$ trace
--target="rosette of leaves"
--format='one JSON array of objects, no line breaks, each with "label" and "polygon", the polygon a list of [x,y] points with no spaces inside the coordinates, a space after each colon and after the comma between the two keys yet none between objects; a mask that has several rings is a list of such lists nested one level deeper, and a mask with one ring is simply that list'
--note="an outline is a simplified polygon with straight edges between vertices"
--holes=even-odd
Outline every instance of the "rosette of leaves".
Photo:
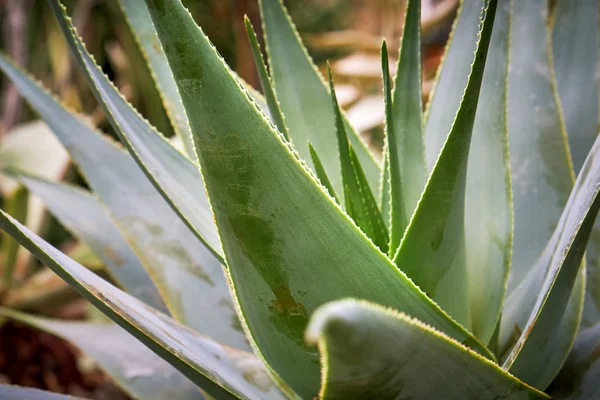
[{"label": "rosette of leaves", "polygon": [[[91,188],[89,192],[13,170],[7,172],[44,201],[58,219],[101,257],[112,275],[113,285],[64,255],[5,213],[0,214],[0,227],[56,272],[116,324],[99,325],[46,320],[3,309],[2,314],[72,341],[95,359],[131,396],[142,399],[188,398],[463,399],[595,398],[598,371],[594,356],[599,318],[594,252],[586,266],[586,245],[595,245],[594,224],[600,201],[600,142],[595,143],[597,118],[597,2],[556,2],[550,26],[546,1],[463,0],[427,110],[421,106],[420,2],[409,0],[396,77],[389,75],[386,45],[381,47],[386,119],[386,147],[381,159],[370,153],[338,108],[331,75],[327,84],[312,64],[280,0],[260,0],[269,70],[251,26],[247,25],[265,97],[248,88],[227,66],[178,0],[121,1],[122,8],[147,59],[171,122],[185,148],[180,153],[124,100],[89,55],[58,0],[49,1],[73,55],[121,141],[123,148],[88,126],[3,56],[0,66],[67,149]],[[18,399],[20,389],[7,387],[1,395]],[[576,180],[568,140],[574,148],[579,175]]]}]

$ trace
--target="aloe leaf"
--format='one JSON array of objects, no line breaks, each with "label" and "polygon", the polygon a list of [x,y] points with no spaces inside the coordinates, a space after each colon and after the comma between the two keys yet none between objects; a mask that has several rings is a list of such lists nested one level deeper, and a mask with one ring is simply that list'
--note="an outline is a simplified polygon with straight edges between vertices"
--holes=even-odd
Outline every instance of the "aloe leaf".
[{"label": "aloe leaf", "polygon": [[[575,171],[578,172],[598,133],[599,108],[598,80],[599,76],[597,72],[600,67],[600,28],[597,17],[599,12],[597,2],[591,0],[574,2],[561,0],[556,2],[554,10],[552,38],[552,47],[557,89],[560,98]],[[584,317],[582,323],[588,327],[600,322],[600,238],[600,224],[593,229],[587,252],[587,281]]]},{"label": "aloe leaf", "polygon": [[391,231],[390,220],[391,213],[390,204],[390,170],[388,154],[387,148],[387,138],[384,142],[384,148],[383,153],[384,155],[383,164],[380,176],[380,206],[382,217],[386,223],[386,227]]},{"label": "aloe leaf", "polygon": [[390,168],[390,191],[391,203],[390,244],[389,253],[393,256],[397,250],[406,228],[420,198],[425,185],[426,177],[425,152],[423,141],[422,120],[421,71],[420,0],[411,0],[407,2],[404,29],[400,49],[393,93],[390,82],[387,48],[382,53],[384,92],[385,97],[387,150]]},{"label": "aloe leaf", "polygon": [[600,323],[591,327],[583,329],[580,331],[566,361],[558,375],[547,390],[553,397],[568,400],[583,400],[600,398],[600,386],[598,382],[600,378],[600,361],[598,358],[598,346],[600,346]]},{"label": "aloe leaf", "polygon": [[347,136],[344,122],[335,92],[331,70],[329,70],[330,91],[332,95],[332,104],[336,119],[335,127],[337,136],[345,204],[345,209],[349,216],[356,224],[373,242],[383,253],[387,252],[389,239],[385,223],[379,210],[378,205],[372,192],[359,160]]},{"label": "aloe leaf", "polygon": [[341,297],[352,296],[363,298],[410,313],[460,341],[491,357],[485,348],[430,300],[361,233],[313,176],[244,92],[210,42],[180,3],[166,0],[152,0],[147,2],[161,41],[181,91],[184,107],[195,112],[188,113],[203,174],[223,244],[233,289],[250,337],[260,355],[268,362],[277,381],[284,380],[301,398],[312,398],[319,391],[319,355],[304,344],[303,335],[309,316],[318,306]]},{"label": "aloe leaf", "polygon": [[221,265],[180,219],[148,180],[133,159],[111,142],[64,108],[38,85],[0,55],[0,67],[37,112],[41,114],[56,135],[69,151],[93,190],[107,207],[117,226],[147,270],[174,317],[203,334],[217,338],[223,343],[242,349],[249,349],[235,312]]},{"label": "aloe leaf", "polygon": [[216,399],[250,398],[263,399],[268,398],[279,399],[283,396],[273,384],[263,385],[263,379],[268,379],[261,363],[250,354],[224,346],[208,338],[201,336],[108,283],[68,257],[20,224],[0,209],[0,228],[13,237],[101,311],[149,348]]},{"label": "aloe leaf", "polygon": [[52,214],[69,230],[77,237],[88,245],[103,262],[112,277],[129,293],[153,307],[166,313],[166,307],[157,290],[143,266],[109,216],[101,203],[89,193],[77,188],[53,182],[15,171],[11,171],[10,176],[16,179],[24,185],[34,194],[42,199]]},{"label": "aloe leaf", "polygon": [[[19,244],[13,239],[9,237],[3,237],[0,246],[0,252],[2,267],[2,280],[0,286],[0,295],[3,295],[12,287],[18,255],[20,248]],[[19,187],[8,196],[4,195],[3,207],[9,211],[19,222],[26,223],[28,207],[28,193],[25,188]]]},{"label": "aloe leaf", "polygon": [[471,322],[471,331],[484,343],[489,343],[495,328],[499,323],[510,266],[512,250],[512,193],[509,161],[507,115],[507,86],[510,16],[510,1],[501,1],[497,10],[475,119],[469,153],[465,199],[465,211],[466,263]]},{"label": "aloe leaf", "polygon": [[[482,11],[482,20],[480,24],[480,38],[473,66],[460,108],[439,158],[429,178],[425,190],[393,260],[395,264],[438,304],[460,323],[468,327],[471,325],[468,273],[465,261],[465,197],[469,149],[484,69],[498,1],[485,1]],[[392,164],[390,159],[390,172]]]},{"label": "aloe leaf", "polygon": [[493,363],[440,332],[414,318],[367,302],[348,299],[329,303],[318,309],[312,317],[306,333],[307,341],[318,345],[323,357],[323,384],[320,395],[324,399],[410,399],[415,400],[444,399],[469,400],[490,399],[545,399],[549,397],[515,378]]},{"label": "aloe leaf", "polygon": [[[558,271],[585,271],[577,266],[561,267],[549,262],[556,256],[551,247],[559,244],[556,235],[565,230],[561,241],[567,240],[569,226],[560,226],[566,217],[563,210],[572,188],[573,172],[560,106],[556,93],[552,65],[548,46],[540,46],[539,43],[548,43],[547,4],[541,0],[514,3],[511,33],[510,65],[508,87],[508,120],[514,207],[514,243],[513,256],[499,338],[499,347],[505,358],[511,353],[505,365],[510,366],[525,344],[524,352],[515,366],[514,373],[529,382],[538,382],[538,387],[546,386],[557,372],[569,351],[581,320],[584,277],[575,280],[568,272],[558,275]],[[548,329],[546,315],[554,323],[543,345],[529,329]],[[557,303],[547,302],[546,297],[552,293],[546,285],[556,281],[561,283],[557,289]],[[525,370],[528,363],[537,367],[535,376]],[[568,302],[559,297],[568,290],[572,299]],[[528,345],[524,342],[532,335]]]},{"label": "aloe leaf", "polygon": [[0,384],[0,397],[4,400],[24,400],[22,399],[31,400],[81,400],[83,399],[65,395],[53,393],[37,389],[16,386],[10,385]]},{"label": "aloe leaf", "polygon": [[71,22],[59,0],[50,0],[50,4],[72,54],[79,64],[93,93],[104,110],[109,121],[139,166],[158,191],[172,207],[182,220],[186,224],[217,258],[222,258],[222,251],[204,188],[201,174],[196,164],[181,154],[124,99],[103,73],[88,52],[72,26]]},{"label": "aloe leaf", "polygon": [[150,69],[168,117],[175,132],[180,137],[188,156],[195,160],[195,152],[189,125],[182,105],[180,96],[177,90],[177,86],[173,79],[166,57],[156,37],[150,16],[144,3],[136,0],[118,0],[133,34]]},{"label": "aloe leaf", "polygon": [[94,360],[113,378],[116,384],[134,398],[148,400],[160,400],[167,399],[176,400],[199,399],[204,398],[196,386],[177,370],[164,360],[159,357],[119,326],[111,323],[103,324],[84,322],[69,322],[38,317],[18,312],[8,309],[0,308],[0,317],[10,319],[59,337],[78,347],[81,351]]},{"label": "aloe leaf", "polygon": [[446,46],[443,64],[438,69],[435,86],[431,93],[425,114],[424,132],[427,167],[432,170],[447,139],[448,132],[460,107],[464,90],[467,84],[478,41],[478,26],[483,0],[462,0],[461,5],[454,23],[451,36]]},{"label": "aloe leaf", "polygon": [[[318,153],[336,193],[343,193],[342,178],[339,167],[339,160],[335,136],[331,129],[335,124],[335,116],[331,108],[331,101],[326,82],[317,70],[303,45],[289,16],[280,0],[261,0],[260,5],[272,82],[283,113],[290,137],[295,149],[303,160],[310,160],[308,142],[310,141]],[[379,167],[367,147],[344,118],[344,124],[351,144],[355,150],[369,182],[378,182]]]},{"label": "aloe leaf", "polygon": [[339,205],[339,200],[336,195],[334,191],[333,187],[326,173],[318,155],[316,151],[309,141],[309,150],[312,162],[314,167],[315,173],[321,184],[326,188],[329,195],[333,197]]},{"label": "aloe leaf", "polygon": [[551,239],[537,262],[507,302],[504,313],[519,327],[522,333],[516,343],[506,357],[503,366],[524,380],[544,389],[558,372],[567,355],[577,330],[563,333],[564,344],[553,343],[553,338],[557,335],[556,328],[564,317],[575,318],[574,326],[578,326],[582,310],[569,316],[567,305],[574,292],[583,300],[583,291],[573,291],[580,270],[587,243],[600,206],[600,139],[598,139],[587,158],[556,229]]},{"label": "aloe leaf", "polygon": [[245,18],[245,24],[256,68],[267,103],[270,114],[277,128],[288,141],[289,137],[286,125],[273,89],[269,75],[268,75],[258,40],[255,32],[247,15]]}]

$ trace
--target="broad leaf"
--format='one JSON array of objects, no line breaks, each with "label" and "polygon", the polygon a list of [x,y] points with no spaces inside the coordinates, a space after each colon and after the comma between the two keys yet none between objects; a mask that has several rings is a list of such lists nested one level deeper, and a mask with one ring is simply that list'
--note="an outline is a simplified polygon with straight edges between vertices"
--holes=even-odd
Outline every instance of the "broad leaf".
[{"label": "broad leaf", "polygon": [[508,148],[508,130],[506,117],[508,60],[510,19],[510,1],[504,0],[499,2],[478,104],[470,147],[467,174],[465,209],[466,264],[472,332],[485,343],[489,342],[496,326],[498,325],[504,298],[510,265],[512,248],[512,198]]},{"label": "broad leaf", "polygon": [[113,378],[117,385],[125,390],[128,394],[134,398],[146,400],[161,400],[168,399],[173,400],[204,399],[197,387],[178,371],[143,345],[133,336],[116,324],[97,324],[86,322],[70,322],[48,319],[20,313],[7,309],[0,309],[0,316],[16,321],[57,336],[77,346],[81,351],[94,360]]},{"label": "broad leaf", "polygon": [[42,116],[73,157],[91,187],[107,207],[117,226],[146,268],[174,317],[203,334],[213,337],[226,344],[243,349],[249,349],[235,313],[221,265],[184,224],[147,179],[130,156],[64,108],[38,85],[0,55],[0,67],[15,84],[21,93]]},{"label": "broad leaf", "polygon": [[22,173],[11,171],[10,176],[16,179],[24,185],[34,194],[43,200],[51,213],[69,230],[77,237],[88,245],[103,262],[109,273],[127,292],[155,308],[166,311],[165,305],[145,269],[113,222],[102,204],[95,198],[91,194],[77,188],[49,181]]},{"label": "broad leaf", "polygon": [[216,257],[222,260],[222,253],[218,236],[207,199],[200,172],[197,165],[180,153],[125,100],[96,64],[77,35],[64,9],[58,0],[52,0],[51,5],[56,18],[71,49],[72,54],[79,64],[88,83],[114,129],[144,173],[181,219],[196,235]]},{"label": "broad leaf", "polygon": [[498,1],[493,0],[485,3],[481,10],[482,16],[480,39],[472,69],[460,108],[439,158],[429,178],[426,188],[393,260],[395,264],[438,304],[460,323],[468,327],[471,325],[468,272],[465,257],[465,211],[465,197],[469,149],[484,69]]},{"label": "broad leaf", "polygon": [[[308,141],[314,146],[332,183],[336,193],[343,193],[342,181],[335,135],[332,129],[335,125],[335,116],[331,107],[331,102],[325,81],[317,70],[303,45],[290,18],[280,0],[261,0],[260,5],[272,82],[281,107],[292,143],[302,159],[308,162],[310,158]],[[364,143],[348,123],[344,121],[350,142],[357,154],[369,182],[378,182],[379,167]]]},{"label": "broad leaf", "polygon": [[181,92],[184,106],[193,112],[188,113],[203,174],[221,237],[236,298],[252,341],[278,380],[283,379],[302,399],[316,396],[319,384],[318,353],[304,345],[303,335],[310,313],[326,302],[346,296],[360,297],[410,313],[483,353],[488,352],[428,298],[368,240],[334,202],[270,123],[249,99],[206,37],[180,3],[166,0],[148,0],[150,11]]},{"label": "broad leaf", "polygon": [[[552,48],[557,88],[565,121],[575,171],[578,172],[598,133],[599,112],[598,71],[600,67],[600,28],[597,16],[599,11],[597,2],[592,0],[574,1],[558,0],[554,9],[552,40]],[[584,304],[585,309],[582,324],[592,326],[600,321],[600,224],[593,229],[587,252],[586,300]]]},{"label": "broad leaf", "polygon": [[481,7],[483,6],[483,0],[462,0],[453,28],[451,36],[446,46],[443,64],[438,69],[435,86],[431,93],[425,115],[424,131],[427,167],[432,170],[445,143],[451,126],[459,109],[471,69],[470,65],[474,59],[474,54],[477,48]]},{"label": "broad leaf", "polygon": [[75,400],[83,400],[83,399],[65,395],[53,393],[41,390],[10,385],[0,384],[0,398],[4,400]]},{"label": "broad leaf", "polygon": [[[513,3],[510,64],[508,87],[508,120],[514,207],[514,248],[506,301],[502,316],[499,344],[500,353],[511,353],[504,365],[509,367],[521,351],[521,346],[525,345],[524,352],[513,368],[514,374],[539,387],[545,387],[558,371],[572,344],[580,322],[583,297],[583,276],[577,280],[568,273],[580,270],[578,265],[563,267],[562,271],[570,271],[560,275],[559,249],[552,248],[562,242],[564,254],[570,247],[568,235],[572,226],[563,225],[569,205],[563,210],[572,187],[573,174],[566,136],[556,96],[549,47],[539,45],[547,42],[547,2],[542,0]],[[537,341],[538,335],[530,332],[530,326],[539,331],[546,329],[545,343]],[[547,302],[546,297],[557,289],[557,303]],[[565,290],[572,295],[570,302],[561,297]],[[547,285],[559,283],[559,287],[551,290]],[[525,343],[530,334],[530,346]],[[556,238],[564,229],[563,236]]]},{"label": "broad leaf", "polygon": [[373,242],[383,253],[387,252],[389,241],[388,233],[377,203],[358,158],[351,143],[349,142],[343,118],[334,88],[333,79],[329,70],[330,91],[332,98],[332,104],[336,119],[335,124],[338,146],[345,204],[345,209],[349,216],[356,224]]},{"label": "broad leaf", "polygon": [[319,346],[323,359],[323,384],[321,392],[322,399],[407,399],[416,400],[443,399],[469,400],[526,399],[547,399],[546,395],[527,385],[507,373],[496,364],[484,358],[440,332],[409,316],[364,301],[340,300],[319,308],[311,319],[306,336],[308,341]]},{"label": "broad leaf", "polygon": [[262,90],[265,95],[267,105],[275,125],[279,131],[288,141],[289,139],[287,128],[276,97],[274,91],[271,81],[266,68],[261,50],[254,30],[248,17],[246,15],[245,20],[245,24],[256,68],[261,84]]},{"label": "broad leaf", "polygon": [[[531,384],[545,388],[558,372],[567,354],[574,339],[576,331],[570,331],[562,335],[562,341],[567,344],[553,342],[553,338],[560,333],[556,328],[564,317],[572,318],[578,327],[581,310],[570,315],[567,305],[573,294],[583,301],[583,291],[578,289],[575,284],[589,237],[600,206],[600,137],[594,145],[579,175],[554,234],[539,259],[522,282],[507,301],[504,314],[516,323],[522,333],[504,361],[504,367]],[[522,310],[533,310],[527,315]]]},{"label": "broad leaf", "polygon": [[386,135],[387,139],[386,154],[389,158],[390,174],[389,180],[391,205],[389,254],[394,255],[398,247],[418,202],[425,185],[426,178],[425,151],[423,142],[422,119],[421,75],[420,0],[410,0],[407,4],[404,28],[400,49],[396,77],[392,96],[389,73],[389,63],[386,51],[382,58],[386,120]]},{"label": "broad leaf", "polygon": [[108,283],[68,257],[0,210],[0,228],[16,239],[19,243],[33,253],[38,259],[49,267],[101,311],[149,348],[216,399],[245,398],[264,399],[268,398],[279,399],[284,397],[272,384],[265,385],[266,374],[261,363],[250,354],[224,346],[208,338],[201,336]]}]

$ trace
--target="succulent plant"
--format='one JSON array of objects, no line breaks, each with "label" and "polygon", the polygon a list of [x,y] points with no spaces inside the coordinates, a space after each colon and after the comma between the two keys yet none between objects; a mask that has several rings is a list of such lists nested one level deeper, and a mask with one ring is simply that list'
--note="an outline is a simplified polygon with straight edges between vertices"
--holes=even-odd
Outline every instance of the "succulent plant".
[{"label": "succulent plant", "polygon": [[[593,350],[600,340],[596,259],[584,260],[588,240],[595,250],[594,222],[600,206],[600,142],[593,143],[597,127],[597,2],[558,0],[552,10],[552,38],[549,42],[548,6],[544,0],[463,0],[432,97],[424,113],[421,102],[420,7],[418,0],[409,0],[397,71],[392,85],[386,46],[381,46],[386,120],[386,146],[380,160],[368,150],[338,107],[331,75],[328,86],[313,66],[280,0],[260,0],[269,64],[268,71],[250,23],[246,23],[265,97],[248,88],[227,66],[179,0],[120,0],[121,6],[146,57],[183,150],[179,151],[125,101],[87,52],[59,1],[49,1],[72,52],[125,149],[72,113],[2,55],[0,69],[9,77],[70,153],[93,192],[46,180],[14,169],[3,171],[43,199],[52,213],[104,261],[113,283],[104,280],[48,244],[3,211],[0,226],[117,324],[47,320],[3,308],[0,314],[68,339],[90,355],[133,397],[146,399],[191,398],[466,399],[595,398],[600,370]],[[575,178],[565,126],[573,133],[580,174]],[[0,388],[3,398],[22,398],[22,388]],[[570,60],[582,58],[588,62],[576,64],[580,74],[572,74]]]}]

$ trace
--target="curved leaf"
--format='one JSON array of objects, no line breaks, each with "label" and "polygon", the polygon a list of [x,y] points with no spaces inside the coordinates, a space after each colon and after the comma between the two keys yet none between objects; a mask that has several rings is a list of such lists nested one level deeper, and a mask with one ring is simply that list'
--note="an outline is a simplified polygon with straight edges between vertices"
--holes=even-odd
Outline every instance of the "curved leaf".
[{"label": "curved leaf", "polygon": [[325,302],[347,296],[358,296],[411,313],[460,341],[464,341],[483,353],[489,353],[427,297],[377,249],[340,209],[285,142],[249,99],[206,37],[180,3],[166,0],[148,0],[150,11],[181,92],[185,108],[195,112],[189,114],[200,163],[226,255],[229,272],[239,306],[252,340],[261,354],[271,367],[276,378],[284,380],[299,396],[309,398],[317,394],[319,382],[318,354],[304,344],[303,335],[310,313]]},{"label": "curved leaf", "polygon": [[91,128],[80,119],[65,109],[38,85],[0,55],[0,67],[34,108],[45,119],[56,135],[69,151],[94,191],[108,208],[117,226],[147,270],[154,283],[174,316],[199,332],[217,338],[223,343],[242,349],[250,349],[240,328],[221,265],[184,224],[147,179],[132,158],[113,143]]},{"label": "curved leaf", "polygon": [[384,89],[386,113],[386,155],[389,159],[390,171],[390,206],[391,214],[389,255],[394,256],[425,186],[427,168],[425,162],[425,152],[423,140],[422,122],[421,69],[420,0],[408,0],[406,8],[406,14],[402,40],[400,46],[396,77],[392,95],[389,74],[389,63],[386,50],[382,58]]},{"label": "curved leaf", "polygon": [[465,211],[466,264],[472,332],[485,343],[489,342],[498,323],[502,309],[512,254],[512,193],[509,161],[507,115],[507,84],[510,18],[510,1],[505,0],[499,2],[489,49],[470,145],[465,197]]},{"label": "curved leaf", "polygon": [[143,266],[123,237],[100,202],[90,194],[77,188],[49,181],[29,175],[11,170],[10,176],[16,179],[24,185],[33,193],[42,199],[52,214],[69,230],[77,237],[88,245],[103,262],[109,272],[126,291],[151,306],[166,313],[166,307],[159,294]]},{"label": "curved leaf", "polygon": [[[288,14],[280,0],[260,0],[260,6],[272,82],[283,113],[290,137],[295,149],[304,161],[310,160],[308,142],[310,141],[319,155],[336,193],[342,193],[343,189],[335,134],[332,129],[335,125],[335,117],[332,111],[330,98],[325,81],[317,70],[302,43]],[[378,181],[379,167],[365,144],[349,124],[344,120],[349,139],[357,154],[368,181],[373,184]]]},{"label": "curved leaf", "polygon": [[80,350],[93,359],[114,379],[118,386],[134,398],[142,400],[161,400],[168,399],[173,400],[204,399],[197,387],[178,371],[143,345],[131,335],[116,324],[97,324],[86,322],[70,322],[48,319],[20,313],[7,309],[0,308],[0,317],[8,318],[59,337],[77,346]]},{"label": "curved leaf", "polygon": [[224,346],[210,339],[199,335],[108,283],[68,257],[0,210],[0,228],[13,237],[101,311],[149,348],[216,399],[250,398],[257,399],[281,399],[283,395],[270,383],[265,385],[266,375],[261,363],[250,354]]},{"label": "curved leaf", "polygon": [[490,399],[547,399],[546,395],[523,383],[503,370],[496,364],[482,357],[443,334],[423,323],[406,315],[364,301],[342,300],[326,304],[318,309],[311,319],[306,335],[308,341],[318,345],[323,357],[323,384],[321,392],[322,399],[405,399],[418,400],[441,399],[471,400]]},{"label": "curved leaf", "polygon": [[480,39],[472,69],[460,108],[439,158],[430,176],[424,192],[400,245],[393,259],[394,263],[438,304],[459,322],[469,328],[471,324],[467,271],[465,260],[465,195],[469,150],[482,80],[498,1],[492,0],[483,4],[480,28]]},{"label": "curved leaf", "polygon": [[455,20],[451,36],[446,46],[443,64],[438,69],[435,86],[430,95],[425,115],[424,132],[427,167],[431,171],[435,165],[460,106],[471,70],[471,65],[474,59],[474,54],[477,48],[481,10],[483,0],[462,0],[461,5]]},{"label": "curved leaf", "polygon": [[[583,257],[591,231],[600,207],[600,139],[598,139],[588,157],[577,180],[554,234],[539,259],[522,282],[507,301],[504,313],[523,332],[504,361],[504,367],[531,384],[545,388],[558,372],[567,355],[577,330],[567,332],[563,339],[566,344],[552,342],[552,338],[557,335],[556,328],[562,319],[570,316],[567,304],[572,296],[578,296],[583,303],[583,290],[573,290],[581,266]],[[579,310],[572,316],[575,326],[579,325],[582,303]]]}]

